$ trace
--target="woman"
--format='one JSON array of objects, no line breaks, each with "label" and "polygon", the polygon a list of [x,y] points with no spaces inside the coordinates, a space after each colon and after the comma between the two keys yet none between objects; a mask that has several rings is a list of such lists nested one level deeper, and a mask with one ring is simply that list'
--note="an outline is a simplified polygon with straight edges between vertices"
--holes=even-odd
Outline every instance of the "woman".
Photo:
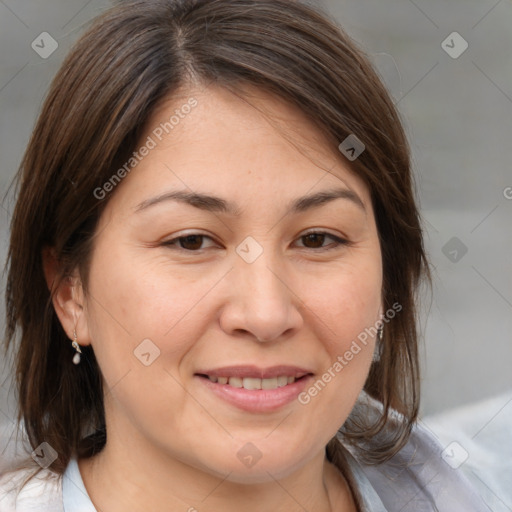
[{"label": "woman", "polygon": [[1,510],[103,511],[134,510],[373,510],[485,510],[464,479],[441,460],[440,449],[417,424],[419,388],[415,314],[417,289],[428,271],[412,186],[408,147],[394,105],[363,54],[333,22],[307,5],[285,0],[140,0],[123,2],[97,19],[71,52],[54,81],[20,168],[19,195],[12,222],[7,295],[8,346],[20,331],[16,354],[20,412],[39,472],[24,468],[1,479]]}]

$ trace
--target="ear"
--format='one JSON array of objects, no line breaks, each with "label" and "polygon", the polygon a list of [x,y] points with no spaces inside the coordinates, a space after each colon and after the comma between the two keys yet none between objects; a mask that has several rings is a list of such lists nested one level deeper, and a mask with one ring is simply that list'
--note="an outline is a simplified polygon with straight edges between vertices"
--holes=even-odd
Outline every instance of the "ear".
[{"label": "ear", "polygon": [[53,248],[47,247],[43,249],[42,256],[44,274],[48,288],[52,297],[53,306],[61,324],[68,337],[72,340],[74,331],[76,332],[79,345],[90,345],[90,339],[86,311],[84,307],[84,296],[82,284],[78,274],[71,276],[61,277],[61,266],[55,251]]}]

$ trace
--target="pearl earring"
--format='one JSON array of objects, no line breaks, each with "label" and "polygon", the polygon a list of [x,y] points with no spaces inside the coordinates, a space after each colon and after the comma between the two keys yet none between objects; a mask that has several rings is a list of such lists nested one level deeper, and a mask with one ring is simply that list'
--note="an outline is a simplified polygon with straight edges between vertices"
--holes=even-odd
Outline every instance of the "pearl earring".
[{"label": "pearl earring", "polygon": [[81,358],[80,353],[81,355],[81,350],[79,345],[77,341],[77,337],[76,330],[74,330],[73,333],[73,339],[74,337],[72,344],[73,348],[75,348],[76,352],[74,355],[72,360],[75,365],[79,365]]}]

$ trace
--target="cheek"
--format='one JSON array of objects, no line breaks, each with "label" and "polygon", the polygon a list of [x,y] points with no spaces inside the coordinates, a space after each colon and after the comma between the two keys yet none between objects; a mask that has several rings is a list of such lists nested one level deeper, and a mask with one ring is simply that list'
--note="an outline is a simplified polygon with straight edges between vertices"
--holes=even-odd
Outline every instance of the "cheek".
[{"label": "cheek", "polygon": [[[143,260],[128,250],[106,250],[107,247],[117,247],[114,243],[107,241],[96,249],[91,266],[87,312],[90,335],[98,361],[108,385],[112,385],[129,372],[138,372],[142,369],[147,370],[146,363],[164,370],[163,360],[172,365],[180,361],[202,328],[201,321],[206,315],[198,315],[201,299],[213,285],[214,277],[197,281],[165,268],[160,264]],[[140,375],[140,382],[150,384],[153,372],[146,372]],[[190,322],[192,316],[196,321]]]},{"label": "cheek", "polygon": [[[199,281],[162,268],[160,262],[149,264],[126,251],[108,251],[98,247],[91,266],[89,293],[87,304],[88,323],[95,354],[108,390],[106,401],[113,400],[112,409],[120,408],[133,424],[145,425],[144,429],[150,431],[155,427],[150,425],[156,414],[174,432],[178,432],[182,427],[175,412],[185,410],[186,400],[177,370],[182,360],[200,336],[207,316],[201,299],[213,286],[218,278],[212,276]],[[113,246],[106,242],[104,247]]]},{"label": "cheek", "polygon": [[93,312],[92,316],[102,323],[101,328],[95,333],[107,339],[107,331],[119,333],[123,339],[129,338],[132,343],[147,338],[161,341],[173,337],[173,342],[180,342],[172,334],[179,332],[183,320],[192,315],[197,317],[196,311],[202,299],[215,284],[218,279],[217,275],[208,274],[200,277],[189,270],[181,271],[175,267],[171,268],[157,259],[137,256],[137,251],[115,252],[97,250],[94,265],[94,271],[91,275],[91,289]]},{"label": "cheek", "polygon": [[366,261],[362,258],[352,265],[345,265],[333,274],[334,278],[329,282],[323,280],[323,286],[315,293],[309,292],[308,307],[318,316],[316,336],[322,341],[325,356],[321,370],[309,387],[299,397],[299,401],[317,417],[325,418],[325,432],[332,434],[343,424],[365,383],[372,360],[375,345],[376,325],[381,304],[382,272],[380,262],[373,254]]},{"label": "cheek", "polygon": [[[312,310],[316,312],[320,321],[316,322],[325,326],[321,339],[324,339],[324,344],[332,359],[348,350],[352,341],[375,325],[378,319],[381,305],[382,279],[382,272],[380,262],[375,258],[368,258],[367,264],[362,257],[358,264],[346,265],[337,272],[333,272],[332,280],[324,280],[323,286],[319,287],[316,292],[308,291],[308,304]],[[364,338],[364,334],[360,337]]]}]

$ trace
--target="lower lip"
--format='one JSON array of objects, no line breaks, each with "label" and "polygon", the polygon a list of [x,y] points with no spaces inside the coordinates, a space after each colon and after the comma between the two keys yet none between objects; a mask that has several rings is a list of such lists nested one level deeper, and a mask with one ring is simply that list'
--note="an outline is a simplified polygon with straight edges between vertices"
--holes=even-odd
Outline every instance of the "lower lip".
[{"label": "lower lip", "polygon": [[270,412],[275,411],[294,401],[307,385],[312,376],[308,375],[303,377],[295,382],[279,388],[268,390],[248,390],[244,388],[238,388],[225,384],[214,383],[205,377],[196,376],[205,386],[220,398],[242,410],[249,412]]}]

